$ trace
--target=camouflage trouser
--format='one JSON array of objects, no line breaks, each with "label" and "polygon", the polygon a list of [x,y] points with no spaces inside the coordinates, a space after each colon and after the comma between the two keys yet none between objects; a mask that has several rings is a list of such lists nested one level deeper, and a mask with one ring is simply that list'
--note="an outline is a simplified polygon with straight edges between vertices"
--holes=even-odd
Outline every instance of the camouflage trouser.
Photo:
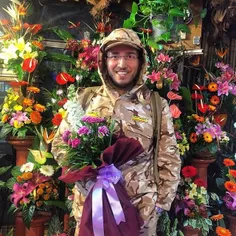
[{"label": "camouflage trouser", "polygon": [[157,222],[159,217],[156,212],[152,212],[154,213],[151,215],[150,215],[149,219],[145,222],[140,231],[140,236],[156,236],[157,226]]}]

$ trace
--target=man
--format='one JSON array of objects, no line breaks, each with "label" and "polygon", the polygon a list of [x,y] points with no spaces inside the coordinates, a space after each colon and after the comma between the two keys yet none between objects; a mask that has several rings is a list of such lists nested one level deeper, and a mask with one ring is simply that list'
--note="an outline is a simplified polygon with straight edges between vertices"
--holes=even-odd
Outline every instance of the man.
[{"label": "man", "polygon": [[[87,113],[95,113],[101,117],[110,117],[117,122],[116,133],[121,133],[128,137],[132,137],[140,142],[144,148],[144,152],[131,161],[125,164],[120,167],[124,180],[124,185],[132,203],[138,210],[140,215],[145,222],[140,231],[140,236],[156,236],[156,227],[159,214],[162,210],[169,210],[178,186],[181,163],[176,142],[170,111],[166,100],[162,98],[161,101],[162,106],[158,111],[162,113],[161,130],[157,162],[159,180],[156,184],[154,173],[154,145],[153,132],[155,125],[153,122],[153,115],[151,107],[151,91],[146,87],[143,79],[146,68],[146,52],[141,43],[137,35],[134,31],[120,28],[113,31],[102,43],[98,57],[99,68],[99,72],[104,84],[94,92],[91,100],[84,101],[90,92],[89,88],[80,90],[78,94],[78,99]],[[79,222],[81,215],[81,209],[89,188],[89,183],[83,185],[77,183],[73,208],[73,212],[76,219]],[[64,120],[61,125],[57,136],[53,144],[53,152],[58,160],[64,156],[55,146],[62,141],[60,136],[69,124]]]}]

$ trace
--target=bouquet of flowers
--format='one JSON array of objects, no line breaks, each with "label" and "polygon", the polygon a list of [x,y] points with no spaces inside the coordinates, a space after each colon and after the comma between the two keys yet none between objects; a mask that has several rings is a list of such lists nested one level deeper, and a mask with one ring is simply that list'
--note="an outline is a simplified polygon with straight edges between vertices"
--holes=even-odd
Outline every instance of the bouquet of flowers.
[{"label": "bouquet of flowers", "polygon": [[197,158],[211,158],[215,156],[221,145],[226,144],[229,140],[229,139],[226,132],[222,130],[221,126],[213,121],[211,121],[208,117],[200,116],[196,114],[192,114],[192,115],[187,117],[186,127],[185,125],[187,135],[189,140],[191,153]]},{"label": "bouquet of flowers", "polygon": [[28,228],[33,217],[37,212],[44,211],[51,211],[53,206],[63,208],[61,209],[66,210],[66,208],[63,201],[60,201],[59,196],[59,184],[60,182],[57,178],[57,171],[59,167],[53,159],[52,155],[44,151],[30,150],[32,157],[29,161],[21,166],[16,166],[11,170],[12,178],[7,181],[7,187],[12,190],[13,193],[10,195],[10,199],[12,203],[13,203],[9,209],[9,213],[17,212],[21,212],[23,221]]},{"label": "bouquet of flowers", "polygon": [[224,165],[227,170],[226,171],[226,175],[224,175],[228,178],[225,178],[224,186],[226,190],[225,195],[223,198],[224,203],[226,208],[226,212],[230,213],[231,215],[236,216],[236,174],[235,161],[229,158],[225,158],[223,162]]},{"label": "bouquet of flowers", "polygon": [[39,126],[42,121],[42,113],[46,110],[45,106],[39,103],[34,99],[34,95],[40,92],[39,88],[31,86],[27,86],[29,83],[22,81],[19,82],[12,82],[12,85],[17,86],[25,87],[27,93],[25,97],[21,91],[21,90],[14,88],[14,87],[7,90],[7,94],[4,100],[0,114],[1,121],[0,123],[1,129],[1,133],[0,137],[4,139],[7,135],[11,134],[20,138],[24,138],[27,135],[36,133],[35,127]]},{"label": "bouquet of flowers", "polygon": [[177,217],[181,217],[180,222],[184,222],[182,226],[192,226],[193,228],[197,228],[201,229],[203,236],[207,236],[210,228],[211,228],[212,224],[211,220],[208,216],[208,212],[207,208],[208,204],[208,196],[206,188],[206,184],[201,179],[197,177],[197,169],[192,166],[184,166],[181,171],[182,176],[182,180],[178,188],[176,196],[172,206],[174,210]]},{"label": "bouquet of flowers", "polygon": [[[121,231],[125,234],[139,235],[139,230],[142,222],[135,208],[130,202],[126,192],[123,187],[121,180],[122,179],[121,172],[116,168],[125,163],[143,152],[143,149],[140,143],[132,138],[120,137],[116,139],[113,134],[114,128],[114,122],[106,119],[98,117],[94,116],[82,116],[81,123],[76,131],[67,130],[63,133],[62,137],[64,144],[60,147],[66,150],[66,157],[63,166],[63,172],[59,179],[68,183],[72,183],[81,180],[91,180],[95,182],[87,196],[83,207],[83,211],[80,226],[80,235],[85,235],[90,236],[105,232],[110,235],[119,236]],[[109,224],[103,224],[109,220]]]},{"label": "bouquet of flowers", "polygon": [[30,24],[27,22],[25,22],[26,17],[30,8],[30,4],[28,4],[24,1],[23,3],[17,0],[10,0],[11,4],[5,9],[4,7],[3,9],[9,16],[8,18],[4,18],[0,19],[0,30],[2,34],[0,38],[0,58],[3,62],[3,64],[7,69],[12,71],[17,74],[18,80],[26,80],[30,83],[33,77],[36,67],[46,54],[43,50],[42,37],[37,36],[37,34],[42,28],[42,24]]}]

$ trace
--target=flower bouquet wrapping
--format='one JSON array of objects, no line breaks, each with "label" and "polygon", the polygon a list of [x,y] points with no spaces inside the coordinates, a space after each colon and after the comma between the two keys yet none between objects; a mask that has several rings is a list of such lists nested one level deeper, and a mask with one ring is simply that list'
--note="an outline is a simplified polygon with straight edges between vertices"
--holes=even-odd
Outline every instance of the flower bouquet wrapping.
[{"label": "flower bouquet wrapping", "polygon": [[84,203],[82,216],[80,224],[80,231],[79,235],[93,236],[102,235],[111,235],[115,236],[128,235],[139,235],[139,230],[142,224],[142,221],[136,209],[130,202],[127,194],[122,184],[122,177],[121,173],[117,168],[143,152],[143,148],[139,142],[131,138],[121,137],[115,140],[112,134],[114,127],[114,122],[95,117],[86,116],[81,119],[82,124],[76,133],[67,130],[63,135],[63,139],[66,144],[64,147],[67,151],[67,156],[64,165],[68,168],[64,168],[63,174],[59,179],[68,183],[72,183],[79,180],[92,180],[94,183],[89,192]]}]

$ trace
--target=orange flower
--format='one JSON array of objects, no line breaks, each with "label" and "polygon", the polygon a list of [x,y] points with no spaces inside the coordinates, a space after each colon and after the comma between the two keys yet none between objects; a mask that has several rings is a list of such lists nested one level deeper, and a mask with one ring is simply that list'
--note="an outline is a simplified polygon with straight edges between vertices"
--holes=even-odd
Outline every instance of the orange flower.
[{"label": "orange flower", "polygon": [[44,187],[45,189],[45,185],[46,184],[43,183],[39,184],[39,188],[43,189]]},{"label": "orange flower", "polygon": [[37,201],[36,204],[37,207],[39,207],[43,205],[43,201]]},{"label": "orange flower", "polygon": [[9,85],[13,87],[24,86],[24,85],[28,85],[29,83],[25,81],[12,81],[8,83],[10,84]]},{"label": "orange flower", "polygon": [[45,49],[44,48],[43,44],[41,42],[37,41],[32,41],[32,44],[37,47],[41,50]]},{"label": "orange flower", "polygon": [[179,118],[179,116],[180,116],[182,112],[180,110],[177,105],[173,104],[172,105],[171,104],[169,108],[173,118]]},{"label": "orange flower", "polygon": [[232,160],[228,158],[225,158],[223,162],[223,164],[227,167],[234,166],[235,164],[236,163]]},{"label": "orange flower", "polygon": [[18,8],[18,11],[19,15],[24,16],[25,16],[27,12],[27,8],[23,6],[25,5],[21,4]]},{"label": "orange flower", "polygon": [[48,135],[46,127],[43,132],[43,137],[44,141],[48,144],[52,142],[55,136],[55,132],[53,131],[49,134],[51,135]]},{"label": "orange flower", "polygon": [[32,123],[37,124],[39,124],[41,122],[42,118],[42,117],[38,111],[34,111],[30,114],[30,118],[32,122]]},{"label": "orange flower", "polygon": [[10,21],[7,19],[0,19],[0,24],[3,26],[10,24]]},{"label": "orange flower", "polygon": [[220,98],[217,96],[215,95],[211,97],[210,102],[214,105],[218,105],[220,102]]},{"label": "orange flower", "polygon": [[216,221],[220,220],[224,218],[223,214],[216,214],[218,215],[214,215],[210,217],[212,219],[210,220]]},{"label": "orange flower", "polygon": [[50,194],[52,191],[52,187],[50,187],[46,189],[46,193]]},{"label": "orange flower", "polygon": [[17,32],[21,30],[22,28],[22,26],[20,25],[14,25],[16,26],[12,26],[12,30],[15,32]]},{"label": "orange flower", "polygon": [[194,114],[193,117],[196,121],[201,122],[201,123],[204,122],[204,117],[202,116],[200,116],[196,114]]},{"label": "orange flower", "polygon": [[32,106],[34,102],[34,100],[28,98],[24,98],[23,103],[24,106]]},{"label": "orange flower", "polygon": [[40,112],[44,112],[46,109],[47,108],[43,105],[39,104],[35,104],[34,107],[36,111]]},{"label": "orange flower", "polygon": [[40,91],[40,89],[36,87],[27,87],[27,91],[34,93],[39,93]]},{"label": "orange flower", "polygon": [[4,123],[6,123],[8,121],[9,117],[7,114],[5,114],[2,116],[2,120],[0,120]]},{"label": "orange flower", "polygon": [[217,236],[231,236],[232,235],[230,231],[227,229],[220,226],[217,226],[216,228],[216,232]]},{"label": "orange flower", "polygon": [[42,195],[44,193],[43,189],[39,188],[37,190],[37,194],[40,195]]},{"label": "orange flower", "polygon": [[44,200],[49,200],[50,196],[49,194],[45,194],[43,197]]},{"label": "orange flower", "polygon": [[213,139],[211,134],[208,132],[204,132],[203,135],[204,141],[208,143],[211,143]]},{"label": "orange flower", "polygon": [[229,174],[235,178],[236,178],[236,170],[229,170]]},{"label": "orange flower", "polygon": [[226,181],[224,184],[225,188],[230,192],[236,192],[236,183],[235,183],[232,181]]},{"label": "orange flower", "polygon": [[17,178],[17,182],[22,182],[23,180],[22,176],[17,176],[16,180]]},{"label": "orange flower", "polygon": [[25,180],[27,180],[32,179],[33,175],[31,172],[26,172],[22,174],[22,178]]},{"label": "orange flower", "polygon": [[217,55],[221,58],[222,58],[226,55],[229,50],[228,48],[226,49],[218,49],[216,52]]},{"label": "orange flower", "polygon": [[211,92],[215,92],[218,90],[218,86],[217,83],[213,82],[212,82],[208,84],[208,90]]},{"label": "orange flower", "polygon": [[196,143],[197,141],[197,134],[193,132],[193,133],[190,134],[190,138],[189,138],[191,143]]},{"label": "orange flower", "polygon": [[198,55],[196,56],[194,56],[193,60],[191,62],[192,65],[195,66],[199,66],[200,62],[200,56]]},{"label": "orange flower", "polygon": [[1,35],[0,39],[4,40],[8,40],[11,39],[12,35],[10,34],[6,34],[2,36]]},{"label": "orange flower", "polygon": [[215,111],[216,109],[216,107],[212,105],[208,105],[208,109],[211,111]]}]

